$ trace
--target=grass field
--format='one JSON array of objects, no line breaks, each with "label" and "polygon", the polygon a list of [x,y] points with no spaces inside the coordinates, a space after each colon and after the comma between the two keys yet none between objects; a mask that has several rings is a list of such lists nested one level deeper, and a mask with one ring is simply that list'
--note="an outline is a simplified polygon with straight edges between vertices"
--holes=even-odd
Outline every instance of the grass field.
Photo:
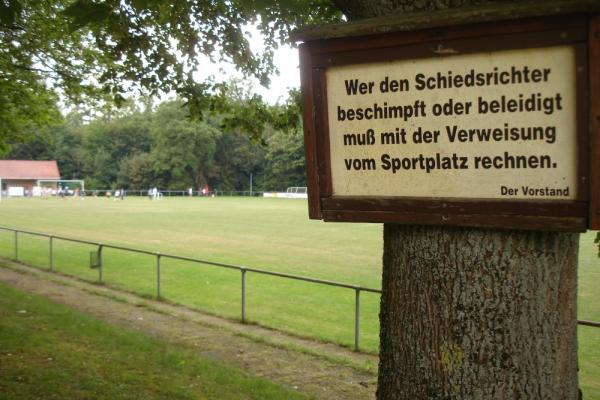
[{"label": "grass field", "polygon": [[[129,198],[123,201],[89,198],[83,201],[75,199],[9,199],[0,203],[0,225],[186,256],[379,288],[381,271],[382,229],[381,224],[335,224],[308,220],[306,202],[302,200],[251,198],[169,198],[156,202],[143,198]],[[353,345],[354,291],[249,274],[247,278],[247,318],[260,324],[349,346]],[[192,306],[226,317],[240,318],[240,272],[169,260],[163,260],[161,272],[163,296],[172,301]],[[104,254],[104,278],[107,284],[150,295],[155,293],[155,258],[107,249]],[[591,232],[581,237],[579,276],[579,319],[600,320],[600,268]],[[600,329],[580,327],[579,347],[582,385],[587,398],[600,398]],[[97,279],[97,271],[87,268],[91,246],[55,241],[54,263],[57,270],[91,280]],[[361,348],[377,352],[379,296],[363,292],[361,299]],[[44,267],[48,265],[48,240],[22,234],[19,238],[19,260]],[[0,232],[0,254],[11,258],[14,253],[12,233]]]},{"label": "grass field", "polygon": [[[380,287],[381,226],[332,224],[308,220],[305,202],[300,200],[249,198],[169,198],[154,202],[144,198],[129,198],[123,201],[89,198],[83,201],[75,199],[10,199],[3,202],[0,209],[0,224],[38,231],[215,261],[352,283],[376,288]],[[349,345],[353,343],[354,291],[252,274],[247,274],[247,317],[264,325]],[[161,294],[169,300],[196,307],[220,315],[235,318],[240,317],[240,272],[165,259],[161,263]],[[154,257],[106,249],[103,255],[104,264],[103,277],[107,284],[131,289],[146,295],[154,295],[156,285]],[[97,279],[98,271],[87,268],[91,246],[55,240],[54,263],[57,270],[91,280]],[[365,349],[377,351],[379,296],[365,293],[360,300],[363,326],[361,341]],[[19,259],[26,263],[48,266],[47,239],[21,235],[19,242]],[[0,232],[0,253],[11,257],[13,250],[12,233]]]},{"label": "grass field", "polygon": [[265,380],[249,376],[239,371],[196,356],[186,348],[163,342],[135,331],[114,327],[59,304],[49,303],[47,299],[23,293],[0,284],[0,397],[5,400],[42,399],[237,399],[282,399],[305,399],[302,395],[282,388]]}]

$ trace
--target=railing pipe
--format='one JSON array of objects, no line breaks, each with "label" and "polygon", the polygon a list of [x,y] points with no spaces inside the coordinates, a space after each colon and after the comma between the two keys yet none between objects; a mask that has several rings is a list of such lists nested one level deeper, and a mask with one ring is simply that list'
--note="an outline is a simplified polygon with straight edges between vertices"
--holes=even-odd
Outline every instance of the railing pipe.
[{"label": "railing pipe", "polygon": [[103,282],[103,259],[102,254],[103,246],[102,244],[98,244],[98,270],[99,272],[98,281],[101,285]]},{"label": "railing pipe", "polygon": [[14,257],[15,261],[18,261],[18,233],[19,231],[15,229],[14,232]]},{"label": "railing pipe", "polygon": [[133,252],[141,254],[152,255],[156,255],[156,251],[150,251],[146,250],[136,249],[120,246],[107,244],[103,244],[103,247],[118,250]]},{"label": "railing pipe", "polygon": [[161,299],[161,274],[160,276],[161,270],[161,255],[158,251],[156,254],[156,280],[157,278],[156,284],[156,288],[157,292],[156,295],[157,299]]},{"label": "railing pipe", "polygon": [[246,323],[246,274],[247,270],[243,267],[240,269],[241,273],[241,319],[242,323]]},{"label": "railing pipe", "polygon": [[[338,287],[344,288],[355,289],[355,285],[332,281],[296,275],[245,267],[234,265],[182,256],[161,253],[161,258],[168,258],[176,260],[193,262],[195,263],[238,270],[244,269],[249,272],[278,277]],[[99,247],[132,252],[142,254],[151,255],[155,256],[157,252],[145,250],[130,248],[122,246],[107,244],[85,240],[70,238],[42,233],[15,229],[0,226],[0,230],[6,230],[23,233],[31,235],[52,238],[58,240],[68,241],[76,243],[85,244]],[[382,290],[366,287],[361,287],[361,291],[369,292],[373,293],[380,294]]]},{"label": "railing pipe", "polygon": [[583,326],[587,326],[600,328],[600,322],[584,320],[578,320],[578,324]]},{"label": "railing pipe", "polygon": [[[90,245],[98,246],[98,269],[99,273],[98,278],[99,283],[103,283],[103,259],[102,254],[103,248],[107,248],[149,255],[153,255],[157,257],[157,297],[160,297],[160,259],[164,257],[172,259],[237,270],[241,271],[242,277],[242,322],[246,322],[246,273],[249,272],[295,280],[355,290],[355,349],[359,351],[360,341],[360,291],[381,294],[381,289],[369,288],[338,282],[319,279],[277,272],[239,266],[181,256],[166,254],[114,245],[108,245],[90,241],[70,238],[59,236],[5,227],[0,226],[0,230],[14,231],[14,244],[15,260],[18,260],[19,253],[18,244],[18,233],[49,238],[49,262],[50,270],[54,270],[53,259],[53,245],[54,239],[61,240]],[[600,328],[600,322],[583,320],[579,320],[576,322],[580,325]]]},{"label": "railing pipe", "polygon": [[355,351],[359,351],[360,339],[360,291],[361,291],[360,287],[356,287],[355,290]]},{"label": "railing pipe", "polygon": [[51,235],[49,238],[49,270],[52,271],[53,271],[53,238]]}]

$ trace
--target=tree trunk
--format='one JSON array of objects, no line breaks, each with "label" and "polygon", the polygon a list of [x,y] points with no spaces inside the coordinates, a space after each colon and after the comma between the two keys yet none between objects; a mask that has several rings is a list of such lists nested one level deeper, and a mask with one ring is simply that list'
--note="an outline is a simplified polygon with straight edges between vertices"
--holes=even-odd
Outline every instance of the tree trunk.
[{"label": "tree trunk", "polygon": [[384,228],[383,293],[381,304],[381,340],[378,399],[578,399],[576,341],[576,271],[578,248],[578,234],[393,225],[387,223]]},{"label": "tree trunk", "polygon": [[[384,230],[383,287],[380,316],[381,332],[378,399],[578,399],[576,332],[576,275],[578,244],[578,234],[413,226],[386,224]],[[473,6],[486,2],[481,0],[333,0],[335,5],[351,20],[407,12]]]}]

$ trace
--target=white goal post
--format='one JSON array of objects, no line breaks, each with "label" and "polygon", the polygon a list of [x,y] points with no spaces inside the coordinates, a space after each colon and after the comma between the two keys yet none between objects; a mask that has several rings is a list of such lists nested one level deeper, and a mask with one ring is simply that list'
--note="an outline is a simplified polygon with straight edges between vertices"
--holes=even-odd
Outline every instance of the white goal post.
[{"label": "white goal post", "polygon": [[288,187],[285,192],[264,192],[262,197],[268,197],[289,198],[295,199],[300,198],[308,198],[307,187]]},{"label": "white goal post", "polygon": [[307,192],[307,187],[289,187],[286,189],[286,193],[297,194],[306,194]]}]

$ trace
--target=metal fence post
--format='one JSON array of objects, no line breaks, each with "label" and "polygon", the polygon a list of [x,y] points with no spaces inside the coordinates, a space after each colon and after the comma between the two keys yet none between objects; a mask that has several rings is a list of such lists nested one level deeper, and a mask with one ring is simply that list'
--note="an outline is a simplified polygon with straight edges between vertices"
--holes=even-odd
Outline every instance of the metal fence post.
[{"label": "metal fence post", "polygon": [[160,299],[161,295],[160,274],[160,264],[161,256],[159,252],[157,252],[156,255],[156,267],[157,287],[157,293],[156,295],[157,299]]},{"label": "metal fence post", "polygon": [[242,323],[245,323],[246,317],[246,273],[246,269],[242,267],[240,270],[242,275],[241,276],[241,319]]},{"label": "metal fence post", "polygon": [[49,267],[50,271],[53,271],[53,237],[51,236],[49,236]]},{"label": "metal fence post", "polygon": [[98,269],[99,273],[98,280],[101,285],[103,282],[103,270],[102,272],[103,267],[103,263],[102,254],[103,246],[104,245],[100,244],[98,246]]},{"label": "metal fence post", "polygon": [[355,351],[359,351],[360,331],[360,287],[356,287],[355,290]]},{"label": "metal fence post", "polygon": [[14,247],[15,261],[18,261],[18,231],[16,230],[14,230]]}]

